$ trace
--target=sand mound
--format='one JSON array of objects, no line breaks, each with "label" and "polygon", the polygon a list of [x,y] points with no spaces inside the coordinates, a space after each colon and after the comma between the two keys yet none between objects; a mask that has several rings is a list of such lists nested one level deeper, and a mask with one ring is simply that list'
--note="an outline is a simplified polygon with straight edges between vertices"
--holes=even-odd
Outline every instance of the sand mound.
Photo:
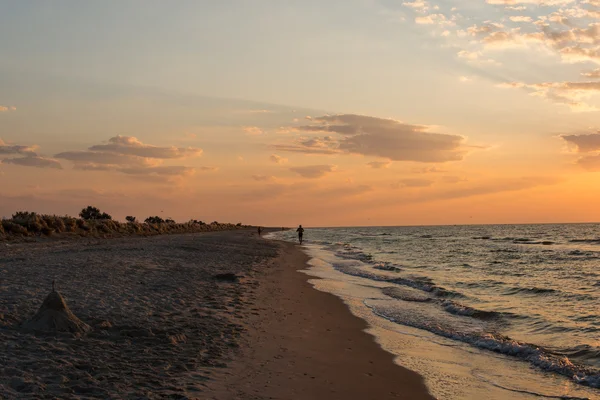
[{"label": "sand mound", "polygon": [[58,332],[85,333],[91,330],[89,326],[77,318],[68,307],[64,299],[60,293],[53,290],[46,298],[37,313],[30,319],[23,324],[23,328],[35,331],[50,332]]}]

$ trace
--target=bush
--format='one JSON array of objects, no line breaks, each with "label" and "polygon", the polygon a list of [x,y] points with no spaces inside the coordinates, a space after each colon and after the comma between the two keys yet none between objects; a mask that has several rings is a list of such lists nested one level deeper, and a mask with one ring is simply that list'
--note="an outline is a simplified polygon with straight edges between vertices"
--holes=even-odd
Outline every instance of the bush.
[{"label": "bush", "polygon": [[11,221],[5,220],[3,222],[2,220],[2,225],[5,232],[15,234],[27,235],[28,233],[27,229],[24,227]]},{"label": "bush", "polygon": [[20,211],[15,213],[12,216],[12,220],[16,223],[27,222],[31,220],[36,220],[38,215],[34,212]]},{"label": "bush", "polygon": [[130,223],[135,223],[137,222],[136,217],[132,216],[126,216],[126,221]]},{"label": "bush", "polygon": [[165,221],[165,223],[171,224],[175,224],[176,223],[173,219],[169,218],[168,217]]},{"label": "bush", "polygon": [[166,222],[160,217],[156,216],[152,216],[147,218],[146,217],[145,223],[150,224],[161,224]]},{"label": "bush", "polygon": [[91,229],[89,225],[85,220],[79,219],[77,221],[77,227],[85,231],[89,231]]},{"label": "bush", "polygon": [[85,208],[79,214],[82,219],[87,220],[112,220],[112,218],[109,214],[101,212],[98,208],[91,206],[89,206]]}]

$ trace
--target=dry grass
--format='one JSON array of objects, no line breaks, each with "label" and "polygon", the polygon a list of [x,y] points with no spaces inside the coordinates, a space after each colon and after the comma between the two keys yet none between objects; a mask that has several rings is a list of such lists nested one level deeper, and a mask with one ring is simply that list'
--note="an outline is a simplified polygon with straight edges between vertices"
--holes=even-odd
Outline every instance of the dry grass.
[{"label": "dry grass", "polygon": [[139,235],[146,236],[164,234],[201,232],[231,230],[239,229],[248,227],[240,224],[218,223],[205,224],[195,220],[185,223],[164,222],[160,223],[120,222],[112,220],[85,220],[68,216],[42,215],[32,212],[18,212],[10,219],[3,219],[0,224],[0,241],[11,240],[33,237],[44,237],[57,235],[62,236],[103,237],[115,237]]}]

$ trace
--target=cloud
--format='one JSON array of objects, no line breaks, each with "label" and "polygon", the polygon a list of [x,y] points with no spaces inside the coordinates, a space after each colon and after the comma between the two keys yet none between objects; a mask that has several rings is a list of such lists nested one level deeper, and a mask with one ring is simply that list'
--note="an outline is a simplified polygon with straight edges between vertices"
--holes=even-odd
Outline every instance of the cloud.
[{"label": "cloud", "polygon": [[454,184],[467,181],[467,179],[456,176],[444,176],[440,179],[443,183]]},{"label": "cloud", "polygon": [[151,175],[173,177],[178,177],[189,176],[194,175],[196,171],[194,168],[181,166],[158,166],[154,167],[137,167],[121,168],[117,171],[127,174],[134,175]]},{"label": "cloud", "polygon": [[399,181],[396,183],[392,184],[392,187],[397,188],[408,188],[423,187],[427,187],[431,186],[434,182],[434,181],[426,179],[412,178],[406,178],[408,179],[403,179]]},{"label": "cloud", "polygon": [[277,178],[273,177],[275,176],[257,175],[252,175],[253,180],[260,182],[264,182],[273,181]]},{"label": "cloud", "polygon": [[594,155],[586,156],[579,159],[576,163],[578,165],[589,171],[593,172],[600,171],[600,154],[596,154]]},{"label": "cloud", "polygon": [[418,201],[437,200],[444,200],[478,196],[497,193],[525,190],[540,186],[553,185],[561,182],[561,178],[551,177],[525,177],[517,179],[498,180],[492,183],[484,183],[467,187],[462,187],[437,193],[430,193]]},{"label": "cloud", "polygon": [[62,169],[61,164],[56,160],[50,158],[46,158],[38,156],[26,156],[28,157],[14,158],[10,158],[2,160],[2,164],[10,164],[22,166],[42,168]]},{"label": "cloud", "polygon": [[108,144],[102,145],[96,145],[89,148],[90,151],[95,152],[112,153],[117,154],[128,155],[147,158],[164,159],[178,159],[188,157],[192,157],[201,156],[203,149],[188,147],[189,148],[166,147],[162,147],[145,144],[134,137],[124,136],[119,135],[110,139]]},{"label": "cloud", "polygon": [[532,18],[529,16],[509,16],[510,20],[514,22],[532,22]]},{"label": "cloud", "polygon": [[201,171],[210,172],[215,172],[219,170],[219,168],[218,167],[206,166],[201,166],[203,167],[199,167],[200,172]]},{"label": "cloud", "polygon": [[583,72],[582,71],[581,75],[588,78],[597,79],[597,78],[600,79],[600,69],[594,69],[596,70]]},{"label": "cloud", "polygon": [[582,153],[589,152],[600,151],[600,132],[596,133],[588,134],[582,134],[562,135],[561,138],[567,142],[576,146],[578,152]]},{"label": "cloud", "polygon": [[244,132],[249,135],[262,135],[264,132],[261,128],[253,126],[251,127],[243,127]]},{"label": "cloud", "polygon": [[428,132],[429,127],[403,123],[395,120],[352,114],[341,114],[324,116],[311,119],[314,124],[297,127],[298,131],[314,133],[327,134],[327,136],[300,139],[296,143],[289,145],[276,145],[277,149],[283,151],[294,151],[309,154],[357,154],[380,157],[395,161],[442,162],[462,160],[467,152],[462,136]]},{"label": "cloud", "polygon": [[310,179],[320,178],[324,176],[328,173],[332,172],[336,169],[336,165],[310,165],[312,166],[295,167],[291,167],[290,170],[305,178],[312,178]]},{"label": "cloud", "polygon": [[524,89],[529,91],[531,95],[540,97],[556,103],[564,104],[570,106],[572,111],[581,112],[599,110],[595,105],[587,103],[585,100],[595,95],[600,94],[600,81],[588,81],[586,82],[549,82],[529,84],[522,82],[510,82],[498,84],[497,87],[504,88],[511,88]]},{"label": "cloud", "polygon": [[[75,169],[87,171],[114,171],[146,180],[160,182],[176,180],[194,175],[198,170],[194,168],[185,166],[165,166],[161,165],[166,159],[178,159],[202,155],[202,150],[197,148],[162,147],[145,144],[134,137],[117,136],[110,139],[108,144],[91,146],[88,150],[80,151],[67,151],[56,154],[54,158],[67,160],[73,162]],[[215,171],[215,167],[200,167],[199,171]]]},{"label": "cloud", "polygon": [[18,109],[14,106],[1,106],[0,104],[0,112],[6,112],[15,111]]},{"label": "cloud", "polygon": [[435,167],[429,167],[413,168],[412,171],[414,173],[424,174],[433,173],[440,173],[447,172],[447,171],[434,166]]},{"label": "cloud", "polygon": [[342,197],[355,196],[373,191],[373,187],[369,185],[356,185],[354,186],[347,186],[332,188],[324,189],[315,194],[331,197],[338,198]]},{"label": "cloud", "polygon": [[71,161],[75,163],[76,168],[81,169],[90,169],[97,166],[145,166],[150,167],[156,164],[156,160],[130,155],[106,152],[88,151],[67,151],[55,155],[55,158]]},{"label": "cloud", "polygon": [[4,142],[0,138],[0,155],[12,155],[16,154],[23,155],[35,156],[38,146],[16,145],[10,145]]},{"label": "cloud", "polygon": [[273,162],[277,164],[284,164],[288,162],[288,159],[275,154],[272,154],[269,158],[271,162]]},{"label": "cloud", "polygon": [[367,163],[367,165],[374,169],[378,169],[387,168],[392,164],[390,161],[375,161]]}]

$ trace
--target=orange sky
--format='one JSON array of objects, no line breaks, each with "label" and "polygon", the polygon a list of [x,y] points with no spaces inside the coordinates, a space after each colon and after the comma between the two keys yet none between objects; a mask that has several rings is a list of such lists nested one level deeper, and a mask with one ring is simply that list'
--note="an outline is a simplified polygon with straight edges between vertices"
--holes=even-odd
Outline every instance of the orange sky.
[{"label": "orange sky", "polygon": [[118,10],[92,2],[77,8],[46,4],[35,7],[27,1],[9,6],[0,16],[0,35],[14,39],[0,43],[0,110],[0,217],[20,210],[76,215],[83,206],[94,205],[118,218],[157,215],[182,221],[196,219],[280,226],[315,226],[581,222],[600,222],[599,194],[600,148],[600,30],[600,5],[596,0],[515,1],[508,5],[495,0],[410,1],[393,4],[387,1],[280,4],[259,0],[251,7],[241,1],[234,7],[183,1],[175,7],[162,2],[128,3]]}]

